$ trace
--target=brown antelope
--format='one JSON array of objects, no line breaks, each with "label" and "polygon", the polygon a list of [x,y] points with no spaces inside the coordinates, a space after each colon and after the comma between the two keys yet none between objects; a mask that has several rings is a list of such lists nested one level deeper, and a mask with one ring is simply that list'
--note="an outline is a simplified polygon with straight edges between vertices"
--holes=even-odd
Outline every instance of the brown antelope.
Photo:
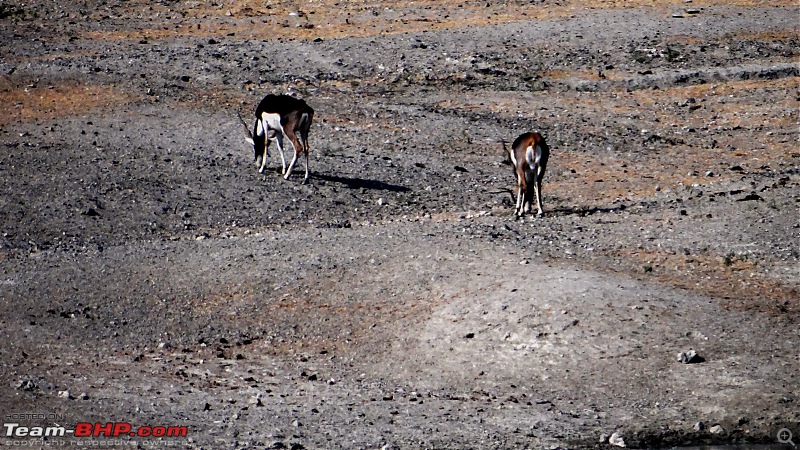
[{"label": "brown antelope", "polygon": [[[247,142],[253,145],[254,156],[259,173],[263,173],[268,161],[268,147],[270,141],[275,141],[281,156],[282,166],[282,174],[287,181],[292,172],[299,155],[305,152],[305,170],[304,183],[309,179],[309,156],[308,135],[313,118],[314,111],[302,100],[286,95],[270,95],[264,97],[257,107],[255,113],[255,123],[251,132],[239,114],[239,118],[242,122],[248,135]],[[288,138],[294,151],[293,157],[287,169],[283,149],[283,140],[284,136]]]},{"label": "brown antelope", "polygon": [[541,190],[542,181],[549,156],[549,148],[544,139],[539,133],[529,132],[521,135],[514,141],[510,149],[506,147],[505,141],[502,142],[504,148],[508,153],[515,170],[518,187],[515,214],[519,217],[530,211],[531,197],[535,196],[539,216],[543,215]]}]

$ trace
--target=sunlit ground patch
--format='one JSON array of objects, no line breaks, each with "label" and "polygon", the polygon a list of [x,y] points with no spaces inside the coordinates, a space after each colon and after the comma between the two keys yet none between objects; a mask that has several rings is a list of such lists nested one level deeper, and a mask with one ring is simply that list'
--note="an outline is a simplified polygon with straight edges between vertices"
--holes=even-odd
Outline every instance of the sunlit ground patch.
[{"label": "sunlit ground patch", "polygon": [[56,85],[40,86],[33,84],[20,88],[10,88],[0,92],[0,102],[7,106],[0,111],[0,124],[4,124],[21,121],[38,120],[46,120],[86,113],[90,111],[111,106],[117,106],[135,101],[137,97],[112,86],[89,86],[78,83],[66,83]]},{"label": "sunlit ground patch", "polygon": [[[153,5],[149,2],[136,1],[128,2],[122,12],[122,16],[151,22],[159,26],[145,26],[137,29],[127,28],[91,32],[90,37],[104,39],[158,39],[179,36],[196,36],[201,37],[229,35],[246,39],[265,39],[284,38],[305,39],[378,36],[388,34],[464,28],[524,21],[550,19],[570,16],[581,11],[593,9],[650,8],[661,10],[665,14],[686,8],[687,4],[678,0],[602,0],[531,3],[526,1],[504,2],[500,4],[482,1],[435,0],[431,1],[360,1],[344,2],[321,0],[305,3],[293,2],[241,0],[243,1],[211,2],[190,1],[169,5]],[[753,7],[796,6],[796,2],[783,0],[773,1],[698,1],[691,4],[692,8],[719,6]]]}]

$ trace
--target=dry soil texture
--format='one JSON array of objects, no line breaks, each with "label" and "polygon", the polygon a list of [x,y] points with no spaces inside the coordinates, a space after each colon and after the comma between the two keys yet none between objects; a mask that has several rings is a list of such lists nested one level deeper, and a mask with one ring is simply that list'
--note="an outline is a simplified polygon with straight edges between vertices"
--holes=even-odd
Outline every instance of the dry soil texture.
[{"label": "dry soil texture", "polygon": [[[798,144],[800,9],[795,1],[352,1],[0,1],[0,409],[4,421],[26,427],[121,422],[139,426],[187,426],[187,437],[157,439],[157,445],[196,449],[308,448],[604,448],[615,431],[630,448],[712,443],[776,443],[777,430],[787,427],[800,437],[800,151]],[[316,112],[311,134],[311,181],[281,179],[274,149],[267,174],[258,174],[236,113],[249,117],[263,94],[288,92],[306,99]],[[527,130],[540,130],[553,148],[544,183],[545,217],[516,219],[512,216],[514,179],[500,144]],[[105,437],[41,439],[4,425],[1,446],[114,448]],[[692,348],[702,361],[683,365],[677,355]],[[124,442],[147,448],[153,438],[120,436]]]}]

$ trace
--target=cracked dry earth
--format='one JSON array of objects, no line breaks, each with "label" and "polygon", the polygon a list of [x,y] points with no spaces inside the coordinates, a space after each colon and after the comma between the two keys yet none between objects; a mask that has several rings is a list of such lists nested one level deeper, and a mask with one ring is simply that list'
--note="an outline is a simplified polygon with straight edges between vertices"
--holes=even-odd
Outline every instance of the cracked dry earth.
[{"label": "cracked dry earth", "polygon": [[[800,150],[798,146],[800,7],[793,1],[557,1],[455,2],[98,1],[48,2],[0,2],[0,333],[0,410],[4,422],[28,427],[120,422],[138,426],[187,426],[185,438],[120,437],[122,444],[198,449],[309,448],[607,448],[613,432],[632,448],[735,443],[776,448],[781,427],[800,437],[800,326]],[[303,186],[300,173],[283,182],[273,156],[267,174],[258,175],[236,114],[250,115],[262,96],[271,92],[303,96],[316,111],[310,137],[312,179]],[[540,131],[553,149],[544,183],[545,217],[517,219],[512,216],[514,179],[499,143],[531,129]],[[119,448],[105,436],[40,440],[4,426],[4,448]],[[702,361],[683,365],[676,356],[692,349]]]}]

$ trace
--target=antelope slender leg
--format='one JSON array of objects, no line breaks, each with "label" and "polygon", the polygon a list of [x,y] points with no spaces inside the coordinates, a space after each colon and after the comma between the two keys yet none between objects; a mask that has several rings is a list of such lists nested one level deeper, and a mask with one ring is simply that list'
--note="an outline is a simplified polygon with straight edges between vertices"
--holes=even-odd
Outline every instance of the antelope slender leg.
[{"label": "antelope slender leg", "polygon": [[268,151],[267,149],[269,144],[269,139],[265,138],[264,141],[264,147],[262,155],[260,155],[257,161],[259,165],[258,172],[262,174],[264,170],[267,163],[268,159],[267,155]]},{"label": "antelope slender leg", "polygon": [[290,136],[292,135],[286,137],[288,137],[292,147],[293,152],[293,156],[288,168],[285,173],[284,179],[288,179],[291,174],[296,163],[298,158],[298,152],[302,152],[302,147],[297,140],[296,136]]},{"label": "antelope slender leg", "polygon": [[303,182],[305,183],[309,178],[309,150],[308,143],[306,142],[304,143],[305,153],[305,173]]},{"label": "antelope slender leg", "polygon": [[279,132],[276,132],[276,134],[275,138],[278,149],[281,156],[282,169],[281,173],[284,174],[286,171],[286,163],[284,155],[283,140],[283,134]]},{"label": "antelope slender leg", "polygon": [[536,170],[536,179],[535,184],[536,192],[535,190],[538,212],[538,216],[543,216],[542,187],[542,179],[544,174],[544,170],[543,166],[539,166]]}]

